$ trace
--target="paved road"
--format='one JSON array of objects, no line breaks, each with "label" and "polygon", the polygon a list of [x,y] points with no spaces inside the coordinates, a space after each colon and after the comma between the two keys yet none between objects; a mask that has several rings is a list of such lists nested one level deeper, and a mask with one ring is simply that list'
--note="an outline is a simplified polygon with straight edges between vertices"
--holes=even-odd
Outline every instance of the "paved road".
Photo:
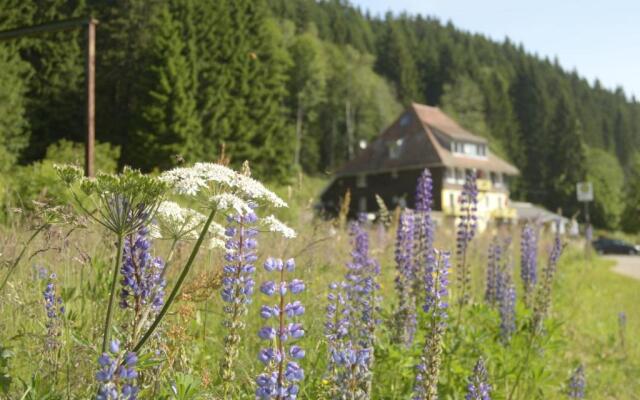
[{"label": "paved road", "polygon": [[612,269],[617,273],[634,278],[640,280],[640,256],[618,255],[609,255],[604,258],[615,260],[618,264]]}]

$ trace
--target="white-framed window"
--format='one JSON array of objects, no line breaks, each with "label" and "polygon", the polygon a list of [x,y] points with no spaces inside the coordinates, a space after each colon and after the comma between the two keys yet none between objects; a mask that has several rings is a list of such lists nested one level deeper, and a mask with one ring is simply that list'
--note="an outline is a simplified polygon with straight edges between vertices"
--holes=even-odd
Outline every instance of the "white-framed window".
[{"label": "white-framed window", "polygon": [[402,147],[404,140],[401,138],[395,141],[388,144],[389,156],[390,159],[396,159],[400,158]]},{"label": "white-framed window", "polygon": [[458,168],[455,168],[455,179],[456,183],[461,184],[463,184],[465,181],[465,175],[463,170]]},{"label": "white-framed window", "polygon": [[452,210],[455,209],[455,197],[454,193],[450,193],[449,196],[449,205]]},{"label": "white-framed window", "polygon": [[367,198],[363,196],[359,198],[358,205],[359,212],[367,212]]},{"label": "white-framed window", "polygon": [[361,174],[356,176],[356,187],[359,188],[366,188],[367,186],[367,178],[366,174]]},{"label": "white-framed window", "polygon": [[445,182],[448,183],[456,183],[456,181],[455,170],[452,168],[446,168],[445,173]]}]

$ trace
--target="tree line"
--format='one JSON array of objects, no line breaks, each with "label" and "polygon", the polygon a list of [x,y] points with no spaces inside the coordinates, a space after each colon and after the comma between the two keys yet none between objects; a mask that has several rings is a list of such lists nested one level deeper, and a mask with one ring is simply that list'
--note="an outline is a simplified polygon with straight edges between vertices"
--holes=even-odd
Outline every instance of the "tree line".
[{"label": "tree line", "polygon": [[[121,147],[119,162],[147,170],[168,168],[184,161],[217,159],[222,148],[236,162],[251,158],[256,174],[266,179],[285,180],[299,170],[311,174],[331,172],[357,153],[359,142],[373,138],[411,101],[440,106],[467,128],[490,139],[492,151],[512,161],[523,173],[512,185],[513,195],[571,215],[580,209],[575,199],[575,182],[586,180],[594,181],[596,196],[593,219],[601,227],[635,230],[640,212],[632,199],[640,197],[635,177],[640,176],[640,106],[620,88],[610,90],[561,67],[557,61],[535,56],[511,41],[496,42],[481,35],[469,33],[434,18],[404,14],[373,16],[342,0],[51,0],[47,2],[8,0],[0,15],[0,30],[90,14],[100,21],[97,32],[97,139]],[[41,159],[49,146],[64,138],[82,142],[84,133],[83,33],[70,31],[0,43],[0,169]]]}]

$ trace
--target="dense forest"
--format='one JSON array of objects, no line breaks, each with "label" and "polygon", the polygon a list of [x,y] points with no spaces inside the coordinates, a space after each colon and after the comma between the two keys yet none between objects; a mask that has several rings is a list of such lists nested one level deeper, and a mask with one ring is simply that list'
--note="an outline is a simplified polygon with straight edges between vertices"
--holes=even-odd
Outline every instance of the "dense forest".
[{"label": "dense forest", "polygon": [[[636,230],[640,201],[640,105],[620,88],[612,91],[562,68],[556,60],[542,59],[509,40],[500,43],[429,17],[409,15],[372,16],[342,0],[57,0],[41,1],[5,0],[0,15],[0,30],[91,14],[100,21],[97,32],[97,140],[120,148],[119,162],[148,170],[169,168],[182,160],[216,160],[222,146],[235,162],[252,159],[255,173],[265,179],[285,180],[299,170],[309,174],[329,173],[358,151],[358,141],[372,139],[411,101],[440,106],[469,129],[490,139],[492,150],[513,162],[523,173],[513,184],[513,195],[571,215],[580,209],[574,198],[575,182],[588,179],[594,183],[597,198],[593,213],[594,222],[603,227]],[[0,43],[0,167],[4,172],[41,159],[62,139],[82,142],[84,132],[83,33],[70,31]]]}]

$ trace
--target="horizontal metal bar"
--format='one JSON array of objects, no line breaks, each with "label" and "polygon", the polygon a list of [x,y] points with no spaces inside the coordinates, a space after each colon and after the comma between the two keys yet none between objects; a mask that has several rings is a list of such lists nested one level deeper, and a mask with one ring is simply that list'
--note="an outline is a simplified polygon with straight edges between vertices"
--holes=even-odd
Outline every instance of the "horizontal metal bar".
[{"label": "horizontal metal bar", "polygon": [[2,31],[0,31],[0,40],[6,40],[43,33],[47,33],[67,30],[87,25],[92,21],[96,24],[98,21],[89,17],[82,17],[78,18],[74,18],[65,20],[55,21],[37,25],[23,27]]}]

